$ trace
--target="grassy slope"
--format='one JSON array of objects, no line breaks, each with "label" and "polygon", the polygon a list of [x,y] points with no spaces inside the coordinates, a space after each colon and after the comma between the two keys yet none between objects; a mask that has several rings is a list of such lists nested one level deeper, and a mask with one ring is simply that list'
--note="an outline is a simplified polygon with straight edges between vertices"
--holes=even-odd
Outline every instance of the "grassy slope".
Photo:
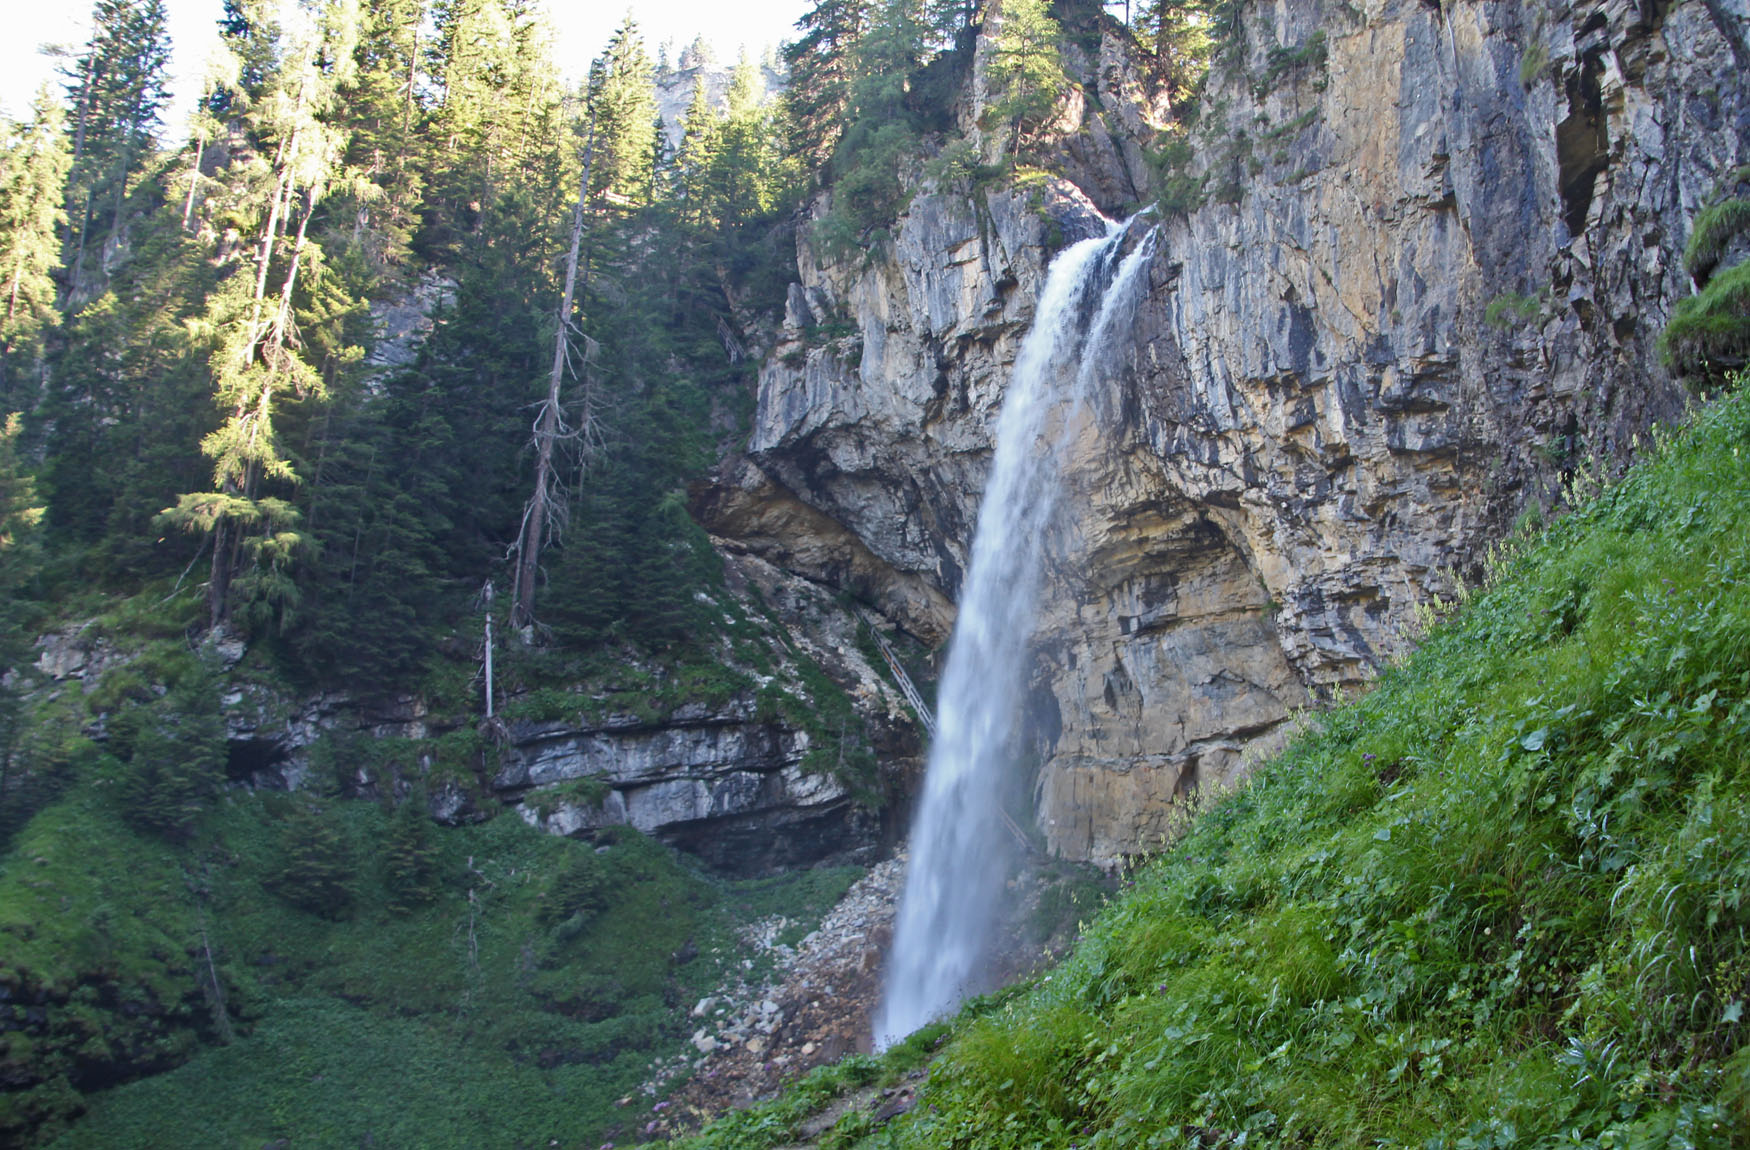
[{"label": "grassy slope", "polygon": [[[129,827],[102,785],[82,784],[23,828],[0,865],[0,1023],[0,1067],[60,1074],[30,1090],[0,1093],[0,1119],[51,1134],[65,1117],[89,1105],[60,1143],[75,1147],[258,1145],[280,1137],[299,1145],[592,1145],[639,1116],[613,1104],[644,1078],[653,1059],[685,1045],[685,1007],[740,961],[730,924],[765,912],[817,917],[859,873],[849,867],[739,885],[708,880],[682,867],[670,851],[630,831],[605,850],[541,834],[509,816],[452,832],[430,827],[429,897],[398,910],[389,874],[394,818],[369,802],[328,802],[320,823],[337,832],[353,898],[343,918],[309,913],[274,892],[287,860],[288,808],[308,798],[233,793],[204,816],[191,843],[176,845]],[[136,1071],[170,1071],[94,1094],[84,1072],[124,1051]],[[224,1045],[204,973],[209,943],[236,1038]],[[576,918],[568,910],[581,896],[589,908]]]},{"label": "grassy slope", "polygon": [[[1694,427],[1607,493],[1498,564],[1490,587],[1432,633],[1416,656],[1382,676],[1375,691],[1325,717],[1239,792],[1216,804],[1089,927],[1070,961],[1031,989],[964,1011],[936,1059],[918,1108],[874,1135],[867,1113],[851,1113],[821,1145],[902,1147],[1407,1146],[1472,1150],[1513,1146],[1750,1146],[1750,1058],[1744,1014],[1750,994],[1750,436],[1750,397],[1739,396],[1702,413]],[[782,1144],[809,1106],[788,1100],[713,1127],[695,1145],[734,1150]],[[897,1068],[860,1066],[810,1084],[815,1097]]]}]

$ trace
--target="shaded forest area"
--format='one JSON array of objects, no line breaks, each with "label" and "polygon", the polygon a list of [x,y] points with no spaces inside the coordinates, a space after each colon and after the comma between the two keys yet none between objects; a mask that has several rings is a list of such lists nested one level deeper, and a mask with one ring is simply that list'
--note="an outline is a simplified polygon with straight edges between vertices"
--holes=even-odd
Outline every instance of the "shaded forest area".
[{"label": "shaded forest area", "polygon": [[[542,643],[678,643],[697,628],[692,590],[714,577],[711,552],[684,512],[683,483],[740,440],[749,411],[754,362],[793,271],[797,212],[824,185],[836,190],[820,228],[828,248],[870,247],[902,207],[922,163],[956,136],[953,110],[987,6],[962,0],[825,0],[804,16],[776,68],[788,78],[782,94],[763,92],[762,70],[743,58],[716,104],[701,81],[681,126],[661,123],[654,85],[676,69],[653,58],[630,15],[576,89],[563,85],[543,10],[523,0],[393,0],[291,4],[227,0],[222,41],[185,143],[165,120],[170,49],[162,0],[98,0],[90,42],[65,65],[63,92],[43,90],[28,121],[6,125],[0,223],[7,300],[0,330],[0,412],[19,413],[5,434],[11,517],[3,576],[17,597],[53,601],[82,586],[131,590],[157,578],[205,583],[209,626],[271,643],[292,672],[320,682],[362,684],[407,677],[489,577],[508,587],[517,624],[539,623]],[[1041,0],[1006,5],[988,117],[1011,130],[1013,166],[1064,84],[1058,20]],[[1176,43],[1205,56],[1211,19],[1204,5],[1153,5],[1129,14],[1170,72]],[[385,352],[376,312],[413,301],[434,309],[432,333],[414,357]]]}]

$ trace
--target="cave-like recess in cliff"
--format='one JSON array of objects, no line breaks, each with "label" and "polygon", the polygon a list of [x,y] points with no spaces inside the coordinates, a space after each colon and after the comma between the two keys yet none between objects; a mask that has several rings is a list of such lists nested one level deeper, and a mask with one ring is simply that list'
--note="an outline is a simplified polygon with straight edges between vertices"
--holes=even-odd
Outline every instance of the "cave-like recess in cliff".
[{"label": "cave-like recess in cliff", "polygon": [[1569,74],[1565,86],[1569,114],[1556,127],[1557,156],[1559,165],[1559,189],[1563,204],[1563,214],[1570,236],[1579,236],[1585,229],[1598,176],[1608,167],[1609,134],[1602,99],[1603,62],[1598,54],[1588,54],[1579,67]]}]

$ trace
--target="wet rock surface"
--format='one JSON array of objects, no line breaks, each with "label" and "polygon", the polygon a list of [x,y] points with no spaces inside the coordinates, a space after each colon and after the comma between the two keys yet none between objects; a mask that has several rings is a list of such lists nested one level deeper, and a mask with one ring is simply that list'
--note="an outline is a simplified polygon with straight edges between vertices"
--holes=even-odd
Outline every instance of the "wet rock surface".
[{"label": "wet rock surface", "polygon": [[[676,1134],[721,1113],[772,1096],[785,1082],[850,1053],[867,1053],[883,986],[886,958],[909,859],[902,853],[871,868],[823,918],[818,927],[793,946],[777,941],[788,923],[778,918],[761,919],[745,927],[742,940],[771,964],[765,978],[731,980],[692,1006],[690,1050],[655,1068],[643,1094],[626,1100],[627,1105],[653,1106],[661,1098],[663,1109],[651,1112],[652,1134]],[[991,988],[1011,982],[1055,961],[1069,949],[1079,916],[1091,913],[1100,886],[1089,873],[1049,868],[1028,870],[1013,881],[989,977]],[[902,1089],[858,1098],[856,1104],[877,1107],[905,1104]],[[1063,896],[1073,888],[1081,902]]]}]

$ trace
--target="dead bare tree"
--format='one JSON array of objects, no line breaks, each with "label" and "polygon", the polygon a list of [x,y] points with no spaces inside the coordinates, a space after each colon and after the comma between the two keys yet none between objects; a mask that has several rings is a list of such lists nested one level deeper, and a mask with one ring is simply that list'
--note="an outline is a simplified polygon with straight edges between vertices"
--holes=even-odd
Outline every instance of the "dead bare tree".
[{"label": "dead bare tree", "polygon": [[[534,600],[541,550],[563,523],[565,506],[554,460],[555,447],[563,441],[579,441],[587,449],[595,438],[593,401],[587,368],[595,346],[572,318],[594,150],[595,126],[592,116],[584,151],[579,194],[574,211],[564,287],[556,318],[555,343],[547,396],[538,408],[532,431],[536,455],[536,475],[532,495],[526,506],[515,550],[517,558],[511,617],[513,627],[525,628],[534,622]],[[567,420],[561,399],[562,385],[568,370],[585,384],[575,425]]]}]

